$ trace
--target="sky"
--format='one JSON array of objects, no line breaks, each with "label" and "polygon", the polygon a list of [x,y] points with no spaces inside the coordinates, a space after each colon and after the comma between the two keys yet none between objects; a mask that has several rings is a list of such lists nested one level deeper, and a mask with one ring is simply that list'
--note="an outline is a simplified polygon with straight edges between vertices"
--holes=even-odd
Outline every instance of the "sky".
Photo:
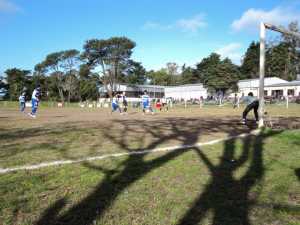
[{"label": "sky", "polygon": [[121,0],[117,1],[103,0],[0,0],[0,74],[7,69],[15,67],[23,69],[32,70],[36,64],[44,60],[47,54],[68,49],[77,49],[81,51],[86,40],[95,38],[104,39],[116,36],[126,36],[136,43],[132,57],[136,61],[141,62],[147,70],[153,69],[157,70],[165,66],[169,62],[175,62],[180,65],[193,66],[213,52],[219,53],[223,58],[228,57],[236,64],[240,64],[242,56],[251,42],[259,40],[259,22],[263,21],[279,25],[285,25],[294,20],[300,20],[300,0],[245,0],[241,1],[225,0],[212,0],[208,1],[190,0]]}]

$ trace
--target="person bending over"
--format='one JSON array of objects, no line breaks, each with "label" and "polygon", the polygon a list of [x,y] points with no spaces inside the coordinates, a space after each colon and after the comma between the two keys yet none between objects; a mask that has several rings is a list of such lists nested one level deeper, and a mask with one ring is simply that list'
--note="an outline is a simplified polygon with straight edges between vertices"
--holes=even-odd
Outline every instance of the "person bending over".
[{"label": "person bending over", "polygon": [[258,122],[258,114],[259,102],[257,98],[253,96],[253,93],[251,92],[249,92],[248,96],[244,97],[243,100],[247,105],[243,112],[242,117],[242,123],[245,124],[246,124],[247,120],[247,115],[252,109],[254,112],[256,122]]}]

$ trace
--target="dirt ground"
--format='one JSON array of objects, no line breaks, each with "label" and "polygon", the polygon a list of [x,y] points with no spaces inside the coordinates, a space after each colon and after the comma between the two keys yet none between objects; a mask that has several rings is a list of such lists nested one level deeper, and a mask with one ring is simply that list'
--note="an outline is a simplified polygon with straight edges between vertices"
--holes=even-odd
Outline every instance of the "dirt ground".
[{"label": "dirt ground", "polygon": [[[115,111],[112,115],[109,109],[93,109],[69,108],[43,108],[38,110],[37,118],[33,119],[26,114],[20,113],[17,108],[0,108],[0,128],[22,128],[40,126],[45,126],[62,123],[76,123],[81,122],[107,124],[117,121],[126,121],[130,120],[141,121],[149,121],[149,123],[155,123],[162,120],[191,119],[206,121],[210,122],[212,127],[218,126],[220,123],[228,123],[228,127],[236,127],[238,124],[239,130],[246,131],[256,127],[253,122],[253,115],[251,111],[249,114],[249,127],[240,127],[241,116],[243,108],[235,109],[227,107],[209,106],[211,107],[203,108],[194,107],[185,109],[176,107],[167,112],[157,112],[153,115],[149,114],[144,116],[139,109],[131,109],[127,115],[121,115]],[[276,127],[299,129],[300,106],[296,105],[287,110],[283,107],[273,107],[269,108],[269,112],[265,119],[267,121],[266,125],[269,126],[269,120]]]},{"label": "dirt ground", "polygon": [[[249,116],[249,122],[247,126],[241,124],[241,118],[242,108],[234,110],[228,107],[207,107],[201,109],[196,107],[185,109],[176,107],[167,112],[159,112],[154,115],[144,115],[138,110],[129,110],[128,115],[121,115],[117,113],[110,114],[109,109],[83,109],[75,108],[41,108],[38,112],[37,118],[33,119],[26,114],[20,113],[17,108],[0,108],[0,167],[4,168],[64,159],[77,159],[85,157],[124,152],[138,151],[177,145],[188,145],[246,133],[257,128],[251,112]],[[284,112],[285,109],[269,108],[273,129],[300,129],[300,118],[298,114],[300,107],[296,106]]]}]

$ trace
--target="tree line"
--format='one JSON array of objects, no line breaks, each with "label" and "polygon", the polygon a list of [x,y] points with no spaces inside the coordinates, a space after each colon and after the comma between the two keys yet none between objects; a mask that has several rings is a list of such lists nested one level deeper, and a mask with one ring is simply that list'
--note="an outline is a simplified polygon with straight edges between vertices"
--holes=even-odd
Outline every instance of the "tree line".
[{"label": "tree line", "polygon": [[[5,99],[16,100],[25,87],[29,95],[37,84],[41,85],[43,92],[43,99],[65,102],[92,100],[96,100],[99,96],[98,89],[100,85],[104,86],[111,97],[117,83],[139,84],[170,85],[175,85],[201,83],[206,87],[212,91],[225,91],[229,89],[233,90],[237,90],[237,81],[241,79],[257,78],[259,73],[259,42],[252,42],[247,49],[240,66],[236,65],[228,58],[222,59],[220,55],[216,53],[212,53],[207,57],[202,59],[194,68],[186,65],[180,66],[175,63],[167,63],[165,68],[155,71],[154,70],[146,71],[142,64],[131,59],[132,52],[136,45],[135,42],[125,37],[114,37],[107,39],[95,39],[87,40],[83,46],[82,53],[75,49],[56,52],[49,54],[40,62],[35,66],[33,71],[25,70],[18,68],[13,68],[5,70],[5,76],[0,77],[0,90],[6,90]],[[275,76],[287,80],[292,80],[296,79],[296,75],[300,73],[300,44],[299,40],[287,35],[282,34],[281,37],[271,41],[267,44],[266,59],[266,76]],[[293,22],[289,24],[288,29],[295,32],[299,32],[299,26],[297,22]]]}]

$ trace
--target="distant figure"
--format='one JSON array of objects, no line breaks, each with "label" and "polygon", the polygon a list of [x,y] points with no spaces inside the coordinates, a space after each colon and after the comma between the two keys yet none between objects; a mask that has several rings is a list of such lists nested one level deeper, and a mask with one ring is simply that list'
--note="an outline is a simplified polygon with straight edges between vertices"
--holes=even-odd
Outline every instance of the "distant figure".
[{"label": "distant figure", "polygon": [[239,98],[236,92],[234,97],[233,104],[233,108],[239,108]]},{"label": "distant figure", "polygon": [[145,90],[143,95],[141,97],[142,101],[143,113],[144,115],[147,111],[151,111],[152,114],[154,114],[154,113],[150,104],[150,99],[149,95],[148,95],[146,90]]},{"label": "distant figure", "polygon": [[25,109],[25,103],[26,101],[25,96],[26,98],[26,93],[25,92],[21,92],[23,93],[19,96],[19,100],[20,110],[23,114]]},{"label": "distant figure", "polygon": [[121,115],[122,113],[121,108],[119,106],[119,100],[118,100],[120,96],[116,93],[114,94],[113,95],[111,106],[112,108],[111,114],[117,110],[118,110]]},{"label": "distant figure", "polygon": [[30,116],[34,118],[36,118],[36,114],[38,107],[38,105],[40,100],[41,92],[41,88],[39,84],[34,90],[32,94],[31,102],[32,104],[32,109],[31,113],[27,114]]},{"label": "distant figure", "polygon": [[246,124],[247,120],[247,114],[253,109],[255,117],[256,122],[258,122],[258,111],[259,103],[258,99],[254,97],[252,92],[249,92],[248,96],[244,97],[243,100],[247,105],[244,111],[242,116],[243,118],[242,123],[245,124]]},{"label": "distant figure", "polygon": [[160,111],[162,110],[162,102],[161,104],[160,99],[158,99],[156,103],[156,109]]},{"label": "distant figure", "polygon": [[124,111],[123,109],[124,113],[127,113],[128,104],[126,94],[124,91],[122,94],[122,101],[124,109]]},{"label": "distant figure", "polygon": [[200,99],[199,105],[200,103],[200,108],[202,108],[204,104],[204,100],[203,96],[200,96],[200,98],[199,101]]}]

